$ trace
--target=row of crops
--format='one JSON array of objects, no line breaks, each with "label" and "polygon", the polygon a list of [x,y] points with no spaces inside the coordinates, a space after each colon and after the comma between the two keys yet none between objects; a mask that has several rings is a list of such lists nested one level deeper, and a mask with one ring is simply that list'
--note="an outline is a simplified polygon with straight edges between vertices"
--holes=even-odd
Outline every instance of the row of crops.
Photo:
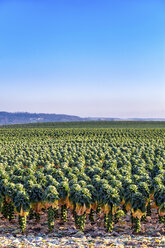
[{"label": "row of crops", "polygon": [[85,121],[65,122],[41,122],[35,123],[19,124],[1,125],[1,129],[20,128],[66,128],[165,128],[165,121],[149,121],[145,120],[141,121],[121,121],[117,120],[119,121]]},{"label": "row of crops", "polygon": [[40,216],[43,212],[47,216],[48,230],[52,231],[57,218],[61,218],[63,222],[69,221],[67,218],[68,211],[73,215],[76,227],[80,230],[84,230],[87,217],[91,222],[92,225],[95,221],[96,215],[104,214],[104,225],[107,232],[111,232],[115,224],[126,215],[130,215],[130,220],[134,232],[139,233],[141,226],[141,222],[145,221],[147,215],[152,217],[152,208],[156,209],[159,218],[159,222],[165,224],[165,129],[15,129],[11,130],[0,130],[0,209],[2,216],[10,221],[17,218],[22,232],[25,232],[27,221],[33,218],[40,222]]}]

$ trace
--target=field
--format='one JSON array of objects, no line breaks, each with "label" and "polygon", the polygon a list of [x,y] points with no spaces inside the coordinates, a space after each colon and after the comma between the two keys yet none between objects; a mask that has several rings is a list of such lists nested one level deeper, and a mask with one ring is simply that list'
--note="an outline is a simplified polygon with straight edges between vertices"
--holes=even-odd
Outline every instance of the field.
[{"label": "field", "polygon": [[15,128],[13,129],[20,128],[165,128],[165,121],[84,121],[86,122],[80,121],[82,122],[56,122],[36,123],[20,124],[4,125],[0,125],[0,128],[3,129],[8,129]]},{"label": "field", "polygon": [[141,234],[149,233],[149,227],[155,227],[155,231],[164,236],[165,214],[165,129],[161,128],[146,128],[141,128],[66,128],[44,128],[0,129],[0,195],[1,221],[10,225],[15,226],[19,225],[21,233],[28,233],[36,225],[43,227],[46,233],[51,233],[61,231],[61,224],[66,229],[73,225],[79,231],[87,232],[89,229],[95,231],[103,230],[108,233],[112,233],[116,230],[126,229],[128,233]]}]

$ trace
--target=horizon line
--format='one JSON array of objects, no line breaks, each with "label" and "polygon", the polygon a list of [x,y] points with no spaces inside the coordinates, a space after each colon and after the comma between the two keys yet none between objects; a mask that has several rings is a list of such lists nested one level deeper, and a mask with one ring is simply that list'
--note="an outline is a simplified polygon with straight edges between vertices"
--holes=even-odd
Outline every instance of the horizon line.
[{"label": "horizon line", "polygon": [[66,113],[59,114],[52,112],[54,113],[42,112],[36,112],[20,111],[0,111],[0,113],[4,113],[17,114],[21,113],[24,114],[43,114],[47,115],[45,114],[50,115],[61,115],[72,116],[82,118],[91,118],[96,119],[94,118],[107,119],[111,118],[114,119],[165,119],[165,117],[125,117],[107,116],[109,117],[101,116],[82,116],[71,114],[64,114]]}]

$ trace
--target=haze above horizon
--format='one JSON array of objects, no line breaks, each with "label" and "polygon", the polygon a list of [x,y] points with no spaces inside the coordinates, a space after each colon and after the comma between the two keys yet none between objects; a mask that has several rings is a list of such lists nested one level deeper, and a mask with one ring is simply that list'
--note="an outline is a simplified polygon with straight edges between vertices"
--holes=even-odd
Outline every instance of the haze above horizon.
[{"label": "haze above horizon", "polygon": [[17,112],[28,112],[66,114],[87,117],[117,117],[121,118],[142,117],[161,118],[165,117],[165,9],[165,0],[124,0],[59,0],[55,1],[47,0],[6,0],[0,0],[0,31],[1,35],[0,44],[0,111]]}]

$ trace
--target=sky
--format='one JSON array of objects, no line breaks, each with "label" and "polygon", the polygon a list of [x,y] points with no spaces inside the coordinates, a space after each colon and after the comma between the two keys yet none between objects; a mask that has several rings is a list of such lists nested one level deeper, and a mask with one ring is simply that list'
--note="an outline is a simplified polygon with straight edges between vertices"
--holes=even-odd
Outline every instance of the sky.
[{"label": "sky", "polygon": [[35,112],[77,115],[84,117],[161,117],[165,117],[165,0],[159,0],[0,0],[0,111],[19,112]]}]

